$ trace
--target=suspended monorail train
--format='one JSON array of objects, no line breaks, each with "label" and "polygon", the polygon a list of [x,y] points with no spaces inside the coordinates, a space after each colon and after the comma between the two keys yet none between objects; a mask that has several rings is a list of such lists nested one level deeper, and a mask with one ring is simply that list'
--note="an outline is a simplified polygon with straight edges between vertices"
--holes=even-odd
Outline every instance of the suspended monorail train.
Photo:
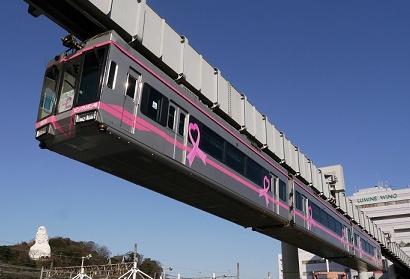
[{"label": "suspended monorail train", "polygon": [[82,48],[55,57],[47,66],[36,125],[36,136],[40,146],[152,190],[271,237],[284,241],[321,256],[355,269],[382,270],[381,244],[334,207],[322,196],[298,176],[282,165],[276,157],[265,152],[247,136],[232,125],[188,89],[170,77],[111,31],[96,36],[86,42]]}]

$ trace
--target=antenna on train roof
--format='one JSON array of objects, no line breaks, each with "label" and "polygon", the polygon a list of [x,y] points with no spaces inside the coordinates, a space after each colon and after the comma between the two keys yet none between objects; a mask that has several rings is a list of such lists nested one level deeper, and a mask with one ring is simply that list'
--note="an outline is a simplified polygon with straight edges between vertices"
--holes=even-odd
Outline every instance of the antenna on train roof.
[{"label": "antenna on train roof", "polygon": [[83,47],[82,43],[79,42],[76,37],[72,34],[68,34],[68,35],[62,38],[61,38],[63,46],[64,46],[70,49],[79,50]]}]

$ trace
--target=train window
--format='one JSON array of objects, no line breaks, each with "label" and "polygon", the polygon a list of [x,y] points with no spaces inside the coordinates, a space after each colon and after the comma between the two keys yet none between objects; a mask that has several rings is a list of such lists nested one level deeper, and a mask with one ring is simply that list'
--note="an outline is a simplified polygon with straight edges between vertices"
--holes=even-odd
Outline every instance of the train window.
[{"label": "train window", "polygon": [[226,143],[225,150],[225,164],[237,172],[243,175],[245,171],[245,155],[231,144],[230,143]]},{"label": "train window", "polygon": [[41,119],[45,117],[50,115],[53,112],[57,97],[56,94],[57,89],[56,87],[59,74],[58,68],[54,66],[46,70],[42,94],[40,108],[38,116],[38,119]]},{"label": "train window", "polygon": [[334,218],[330,216],[330,228],[332,231],[337,233],[337,222]]},{"label": "train window", "polygon": [[90,52],[85,55],[81,77],[81,81],[79,91],[77,98],[77,106],[91,103],[99,100],[100,74],[104,60],[105,48]]},{"label": "train window", "polygon": [[148,117],[158,123],[165,127],[167,123],[168,109],[169,100],[146,82],[143,87],[142,93],[141,104],[141,112]]},{"label": "train window", "polygon": [[66,64],[65,67],[63,77],[63,83],[60,95],[58,107],[58,113],[61,113],[71,109],[73,106],[77,81],[80,67],[79,60],[72,60],[71,63]]},{"label": "train window", "polygon": [[324,210],[320,210],[320,218],[319,222],[323,225],[327,227],[329,227],[329,217],[330,217]]},{"label": "train window", "polygon": [[170,105],[169,107],[168,116],[167,126],[172,130],[174,130],[175,124],[175,115],[176,111],[174,106]]},{"label": "train window", "polygon": [[303,202],[302,195],[297,191],[296,190],[295,199],[295,205],[297,210],[298,208],[298,210],[303,212]]},{"label": "train window", "polygon": [[369,255],[374,256],[374,250],[375,250],[373,246],[370,243],[363,239],[360,239],[361,243],[361,247],[363,251]]},{"label": "train window", "polygon": [[201,136],[201,138],[199,146],[202,150],[221,162],[223,162],[224,154],[224,139],[216,133],[214,132],[204,125],[202,125]]},{"label": "train window", "polygon": [[128,77],[126,85],[126,96],[131,97],[129,98],[134,99],[135,97],[137,86],[137,79],[132,76],[133,75],[128,74]]},{"label": "train window", "polygon": [[341,224],[333,218],[334,226],[334,231],[337,235],[341,235]]},{"label": "train window", "polygon": [[111,61],[109,68],[109,73],[107,81],[107,87],[111,89],[115,89],[115,85],[117,73],[118,65],[113,61]]},{"label": "train window", "polygon": [[320,222],[321,214],[321,210],[316,204],[312,203],[310,203],[310,205],[312,209],[312,218],[316,221]]},{"label": "train window", "polygon": [[245,177],[246,177],[253,182],[258,185],[262,187],[264,187],[263,183],[264,179],[265,176],[269,176],[269,172],[249,157],[246,157]]},{"label": "train window", "polygon": [[[200,132],[200,139],[199,146],[201,150],[210,155],[219,161],[223,163],[224,153],[224,139],[210,129],[199,121],[194,117],[190,115],[190,123],[194,123],[198,125]],[[196,134],[192,136],[194,140],[198,137]],[[190,137],[189,142],[193,144]]]},{"label": "train window", "polygon": [[179,116],[179,117],[178,134],[182,136],[184,136],[185,124],[185,120],[186,116],[184,112],[183,114],[182,111]]},{"label": "train window", "polygon": [[334,220],[329,214],[328,217],[328,228],[333,231],[335,231],[335,225]]},{"label": "train window", "polygon": [[344,226],[339,222],[337,222],[337,234],[341,236],[343,235],[343,230]]},{"label": "train window", "polygon": [[286,202],[287,200],[287,189],[286,185],[287,186],[285,181],[281,180],[279,180],[279,199],[281,199],[281,200]]}]

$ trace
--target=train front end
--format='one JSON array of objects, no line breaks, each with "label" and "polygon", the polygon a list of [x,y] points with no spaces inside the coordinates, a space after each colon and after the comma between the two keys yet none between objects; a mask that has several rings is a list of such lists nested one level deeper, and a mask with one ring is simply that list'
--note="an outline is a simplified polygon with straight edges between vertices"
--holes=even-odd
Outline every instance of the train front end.
[{"label": "train front end", "polygon": [[78,50],[58,56],[53,60],[48,63],[45,74],[38,112],[37,121],[35,125],[36,131],[36,138],[40,143],[40,147],[49,149],[70,156],[70,150],[74,147],[80,149],[98,145],[98,132],[102,125],[98,110],[101,93],[101,86],[105,71],[105,67],[108,47],[103,45],[99,45],[85,46]]}]

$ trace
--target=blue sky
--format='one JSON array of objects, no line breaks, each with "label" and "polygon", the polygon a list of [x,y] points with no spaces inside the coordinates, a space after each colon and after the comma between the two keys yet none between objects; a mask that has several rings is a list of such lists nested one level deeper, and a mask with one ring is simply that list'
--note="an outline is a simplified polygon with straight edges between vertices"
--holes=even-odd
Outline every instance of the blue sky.
[{"label": "blue sky", "polygon": [[[410,3],[406,1],[261,1],[256,5],[251,2],[225,1],[170,1],[150,0],[150,5],[179,32],[187,36],[190,42],[210,63],[219,68],[234,85],[249,97],[259,110],[268,115],[272,122],[320,166],[341,163],[344,167],[348,192],[385,181],[394,186],[410,185],[409,111],[410,69]],[[63,49],[59,39],[67,33],[44,17],[34,18],[27,14],[24,1],[8,1],[2,5],[2,32],[0,77],[2,86],[0,156],[0,217],[2,221],[0,232],[0,245],[33,239],[37,225],[46,225],[51,236],[65,236],[78,240],[90,240],[106,245],[115,254],[130,251],[134,242],[138,242],[141,252],[186,275],[234,272],[236,261],[240,262],[243,279],[264,278],[269,270],[276,276],[276,256],[280,249],[279,242],[235,225],[208,214],[53,153],[39,149],[34,138],[34,126],[44,69],[48,60]]]}]

